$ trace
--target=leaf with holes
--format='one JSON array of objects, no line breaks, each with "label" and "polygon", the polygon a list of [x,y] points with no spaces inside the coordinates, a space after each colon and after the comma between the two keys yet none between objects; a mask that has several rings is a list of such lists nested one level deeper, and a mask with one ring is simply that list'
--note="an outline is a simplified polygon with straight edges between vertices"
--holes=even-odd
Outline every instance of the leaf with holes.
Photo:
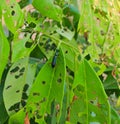
[{"label": "leaf with holes", "polygon": [[61,21],[62,17],[62,9],[58,6],[53,3],[53,0],[43,0],[45,1],[41,0],[33,0],[33,3],[32,3],[35,8],[39,11],[40,11],[40,13],[44,16],[46,16],[53,19],[57,21]]},{"label": "leaf with holes", "polygon": [[9,124],[24,124],[25,113],[23,108],[22,110],[21,108],[21,110],[14,114],[15,115],[10,116],[9,120]]},{"label": "leaf with holes", "polygon": [[[74,66],[76,65],[74,65],[75,59],[75,51],[69,46],[63,43],[62,42],[61,46],[65,56],[66,64],[71,70],[74,70]],[[68,43],[69,45],[69,42]]]},{"label": "leaf with holes", "polygon": [[2,12],[4,17],[4,20],[8,29],[13,33],[15,33],[20,26],[22,26],[24,19],[24,15],[21,10],[17,2],[15,1],[17,0],[11,0],[9,1],[4,1],[2,8]]},{"label": "leaf with holes", "polygon": [[40,71],[35,81],[35,82],[32,87],[29,98],[28,99],[27,106],[27,110],[28,112],[32,112],[31,114],[32,117],[34,115],[32,113],[35,113],[37,114],[34,114],[35,118],[36,118],[36,122],[43,123],[45,123],[44,116],[48,116],[52,117],[50,116],[55,113],[52,112],[52,106],[54,106],[56,110],[55,117],[58,119],[61,113],[62,106],[62,102],[64,94],[64,90],[65,76],[65,63],[62,51],[60,50],[59,54],[57,57],[56,63],[55,67],[52,67],[51,62],[52,62],[52,58],[50,58],[46,64],[43,67]]},{"label": "leaf with holes", "polygon": [[29,64],[29,59],[27,58],[23,58],[25,59],[22,59],[13,64],[8,73],[6,79],[3,93],[3,97],[5,105],[5,107],[9,115],[15,112],[19,111],[20,108],[25,106],[26,102],[26,101],[28,97],[29,92],[28,92],[33,82],[34,77],[36,69],[36,64]]},{"label": "leaf with holes", "polygon": [[28,57],[30,53],[33,49],[34,47],[33,43],[30,39],[28,35],[27,37],[23,38],[24,39],[14,41],[13,43],[12,58],[12,62],[14,62],[24,57]]},{"label": "leaf with holes", "polygon": [[73,91],[74,95],[73,100],[70,107],[70,121],[73,123],[99,123],[103,124],[104,123],[109,124],[111,120],[110,113],[110,107],[107,96],[105,93],[103,86],[101,82],[97,76],[95,72],[90,65],[86,60],[83,60],[80,64],[80,65],[77,72],[76,73],[74,82],[73,87]]},{"label": "leaf with holes", "polygon": [[0,23],[0,81],[1,83],[1,78],[3,71],[4,70],[6,65],[8,61],[8,59],[10,48],[7,40],[4,34],[2,29],[2,25]]}]

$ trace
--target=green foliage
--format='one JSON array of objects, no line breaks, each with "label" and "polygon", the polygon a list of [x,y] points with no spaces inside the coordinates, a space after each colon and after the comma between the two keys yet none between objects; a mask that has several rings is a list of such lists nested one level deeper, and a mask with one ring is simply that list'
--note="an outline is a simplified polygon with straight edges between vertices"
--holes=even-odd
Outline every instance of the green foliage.
[{"label": "green foliage", "polygon": [[[119,24],[119,18],[113,19],[118,13],[120,2],[112,2],[112,4],[107,0],[103,1],[89,0],[34,0],[22,0],[18,3],[14,0],[8,1],[0,1],[0,21],[2,22],[0,25],[0,92],[0,124],[24,124],[26,119],[31,123],[38,124],[120,124],[119,108],[120,106],[120,96],[119,84],[120,78],[119,71],[120,73],[119,44],[120,35]],[[24,10],[27,6],[31,7],[26,11]],[[112,10],[114,14],[111,13]]]}]

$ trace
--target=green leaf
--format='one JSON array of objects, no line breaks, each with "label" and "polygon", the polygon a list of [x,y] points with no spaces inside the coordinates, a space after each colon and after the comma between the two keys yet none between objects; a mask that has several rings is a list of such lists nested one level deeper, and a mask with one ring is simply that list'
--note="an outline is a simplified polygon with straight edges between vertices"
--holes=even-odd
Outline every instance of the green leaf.
[{"label": "green leaf", "polygon": [[21,110],[14,114],[15,115],[10,116],[9,120],[9,124],[24,124],[25,113],[23,108],[22,110],[21,108]]},{"label": "green leaf", "polygon": [[[51,65],[52,59],[51,57],[48,61],[43,67],[40,71],[32,87],[29,98],[28,97],[27,108],[28,112],[31,111],[32,111],[31,117],[35,111],[37,113],[34,115],[36,119],[36,122],[43,124],[45,123],[44,117],[44,115],[45,117],[47,112],[50,116],[50,118],[52,113],[53,113],[51,108],[51,104],[54,103],[55,105],[54,104],[56,111],[57,111],[55,115],[56,115],[55,119],[59,119],[59,117],[61,113],[62,106],[62,102],[64,94],[64,90],[65,76],[65,68],[66,68],[62,51],[60,50],[59,54],[56,59],[56,63],[55,67],[52,67]],[[37,117],[39,116],[40,118]],[[56,107],[57,105],[57,109]],[[40,106],[40,110],[39,108]]]},{"label": "green leaf", "polygon": [[93,123],[99,123],[103,124],[104,123],[109,124],[111,123],[110,110],[110,106],[108,100],[108,98],[104,90],[102,83],[93,69],[90,65],[86,60],[83,60],[80,64],[78,70],[75,75],[75,78],[73,86],[73,92],[76,99],[74,98],[71,105],[70,114],[70,121],[73,123]]},{"label": "green leaf", "polygon": [[45,1],[41,0],[33,0],[33,3],[32,3],[35,8],[39,11],[40,11],[40,13],[44,16],[46,16],[53,19],[57,21],[61,21],[62,17],[62,9],[58,6],[53,3],[53,0],[43,0]]},{"label": "green leaf", "polygon": [[[74,66],[75,56],[75,51],[73,50],[74,49],[69,46],[65,44],[61,44],[61,47],[63,51],[65,56],[66,64],[71,70],[74,70]],[[69,42],[68,43],[69,45]]]},{"label": "green leaf", "polygon": [[0,119],[0,123],[3,124],[4,124],[4,123],[7,119],[8,117],[5,107],[3,99],[3,84],[1,84],[0,87],[0,116],[1,114]]},{"label": "green leaf", "polygon": [[112,71],[110,71],[107,73],[107,77],[106,80],[104,80],[103,84],[105,89],[107,90],[118,89],[119,89],[119,86],[117,81],[112,75]]},{"label": "green leaf", "polygon": [[29,64],[28,58],[23,58],[25,59],[22,59],[13,64],[8,73],[7,76],[4,87],[3,96],[6,109],[9,115],[13,113],[19,111],[17,110],[21,109],[21,106],[24,107],[26,103],[27,97],[28,99],[29,90],[33,82],[34,77],[36,69],[36,64]]},{"label": "green leaf", "polygon": [[15,1],[17,0],[11,0],[7,2],[5,1],[2,7],[3,17],[4,15],[4,20],[8,29],[13,33],[15,33],[20,26],[22,26],[22,25],[24,21],[24,16],[17,2]]},{"label": "green leaf", "polygon": [[113,107],[111,107],[111,124],[120,124],[120,117]]},{"label": "green leaf", "polygon": [[73,32],[66,28],[64,29],[65,28],[61,28],[63,29],[57,28],[56,32],[57,30],[57,33],[66,38],[69,40],[72,40],[74,36],[74,32]]},{"label": "green leaf", "polygon": [[0,23],[0,81],[1,83],[1,78],[3,71],[4,70],[6,65],[8,61],[8,58],[10,49],[7,39],[4,34],[2,29],[2,25]]},{"label": "green leaf", "polygon": [[14,40],[13,44],[12,55],[12,62],[18,61],[20,59],[26,57],[28,57],[31,51],[33,50],[34,46],[32,41],[30,40],[29,35],[28,36],[23,38],[24,39],[17,40],[19,39],[15,40]]}]

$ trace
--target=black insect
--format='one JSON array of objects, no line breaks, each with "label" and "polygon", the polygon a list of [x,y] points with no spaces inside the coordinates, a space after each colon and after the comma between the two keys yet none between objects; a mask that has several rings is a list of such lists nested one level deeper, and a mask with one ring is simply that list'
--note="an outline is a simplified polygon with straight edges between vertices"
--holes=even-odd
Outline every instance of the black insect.
[{"label": "black insect", "polygon": [[55,55],[54,56],[52,60],[51,66],[54,68],[56,64],[57,58],[59,54],[59,49],[56,49]]}]

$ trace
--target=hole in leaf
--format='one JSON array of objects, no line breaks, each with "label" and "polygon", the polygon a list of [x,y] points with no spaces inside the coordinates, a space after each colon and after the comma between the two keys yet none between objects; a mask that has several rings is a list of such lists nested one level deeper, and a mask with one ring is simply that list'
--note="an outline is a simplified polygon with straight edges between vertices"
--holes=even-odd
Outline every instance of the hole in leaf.
[{"label": "hole in leaf", "polygon": [[9,109],[7,110],[12,111],[16,109],[17,111],[20,107],[20,102],[16,103],[9,108]]},{"label": "hole in leaf", "polygon": [[38,44],[41,46],[43,46],[43,43],[41,42]]},{"label": "hole in leaf", "polygon": [[25,71],[25,67],[24,67],[20,69],[19,72],[24,72]]},{"label": "hole in leaf", "polygon": [[33,96],[40,96],[40,93],[35,92],[34,91]]},{"label": "hole in leaf", "polygon": [[14,16],[15,15],[15,11],[13,10],[12,9],[11,15]]},{"label": "hole in leaf", "polygon": [[55,43],[52,43],[50,47],[50,50],[54,50],[55,52],[56,47]]},{"label": "hole in leaf", "polygon": [[19,69],[19,67],[17,65],[15,68],[10,71],[10,73],[14,73],[18,71]]},{"label": "hole in leaf", "polygon": [[27,48],[30,48],[32,46],[32,42],[28,42],[28,40],[25,44],[26,49]]},{"label": "hole in leaf", "polygon": [[46,100],[45,96],[40,102],[41,103],[45,102]]},{"label": "hole in leaf", "polygon": [[28,97],[26,93],[24,92],[23,91],[22,98],[23,99],[27,99]]},{"label": "hole in leaf", "polygon": [[11,86],[12,88],[12,85],[8,85],[6,88],[6,90],[10,88]]},{"label": "hole in leaf", "polygon": [[42,80],[42,84],[45,84],[47,82],[43,81]]},{"label": "hole in leaf", "polygon": [[29,86],[28,84],[25,84],[23,90],[25,92],[28,90]]},{"label": "hole in leaf", "polygon": [[11,5],[11,9],[12,8],[15,6]]},{"label": "hole in leaf", "polygon": [[32,22],[29,24],[29,27],[35,28],[36,26],[36,24]]},{"label": "hole in leaf", "polygon": [[96,113],[94,112],[90,112],[90,114],[92,117],[96,117]]},{"label": "hole in leaf", "polygon": [[42,117],[42,116],[38,114],[36,115],[37,119],[43,118]]},{"label": "hole in leaf", "polygon": [[21,90],[17,90],[16,93],[19,93],[20,91]]},{"label": "hole in leaf", "polygon": [[19,76],[22,76],[23,74],[24,73],[20,73]]},{"label": "hole in leaf", "polygon": [[62,81],[62,79],[60,78],[56,81],[59,83],[63,82]]},{"label": "hole in leaf", "polygon": [[65,53],[67,54],[68,52],[66,49]]},{"label": "hole in leaf", "polygon": [[77,124],[82,124],[79,122],[77,122]]},{"label": "hole in leaf", "polygon": [[15,75],[15,77],[17,80],[20,76],[21,75]]},{"label": "hole in leaf", "polygon": [[91,100],[90,103],[93,104],[94,104],[94,101]]},{"label": "hole in leaf", "polygon": [[27,104],[26,103],[24,100],[21,100],[21,103],[23,107]]},{"label": "hole in leaf", "polygon": [[85,56],[85,59],[90,60],[91,56],[90,58],[90,54],[89,54]]}]

